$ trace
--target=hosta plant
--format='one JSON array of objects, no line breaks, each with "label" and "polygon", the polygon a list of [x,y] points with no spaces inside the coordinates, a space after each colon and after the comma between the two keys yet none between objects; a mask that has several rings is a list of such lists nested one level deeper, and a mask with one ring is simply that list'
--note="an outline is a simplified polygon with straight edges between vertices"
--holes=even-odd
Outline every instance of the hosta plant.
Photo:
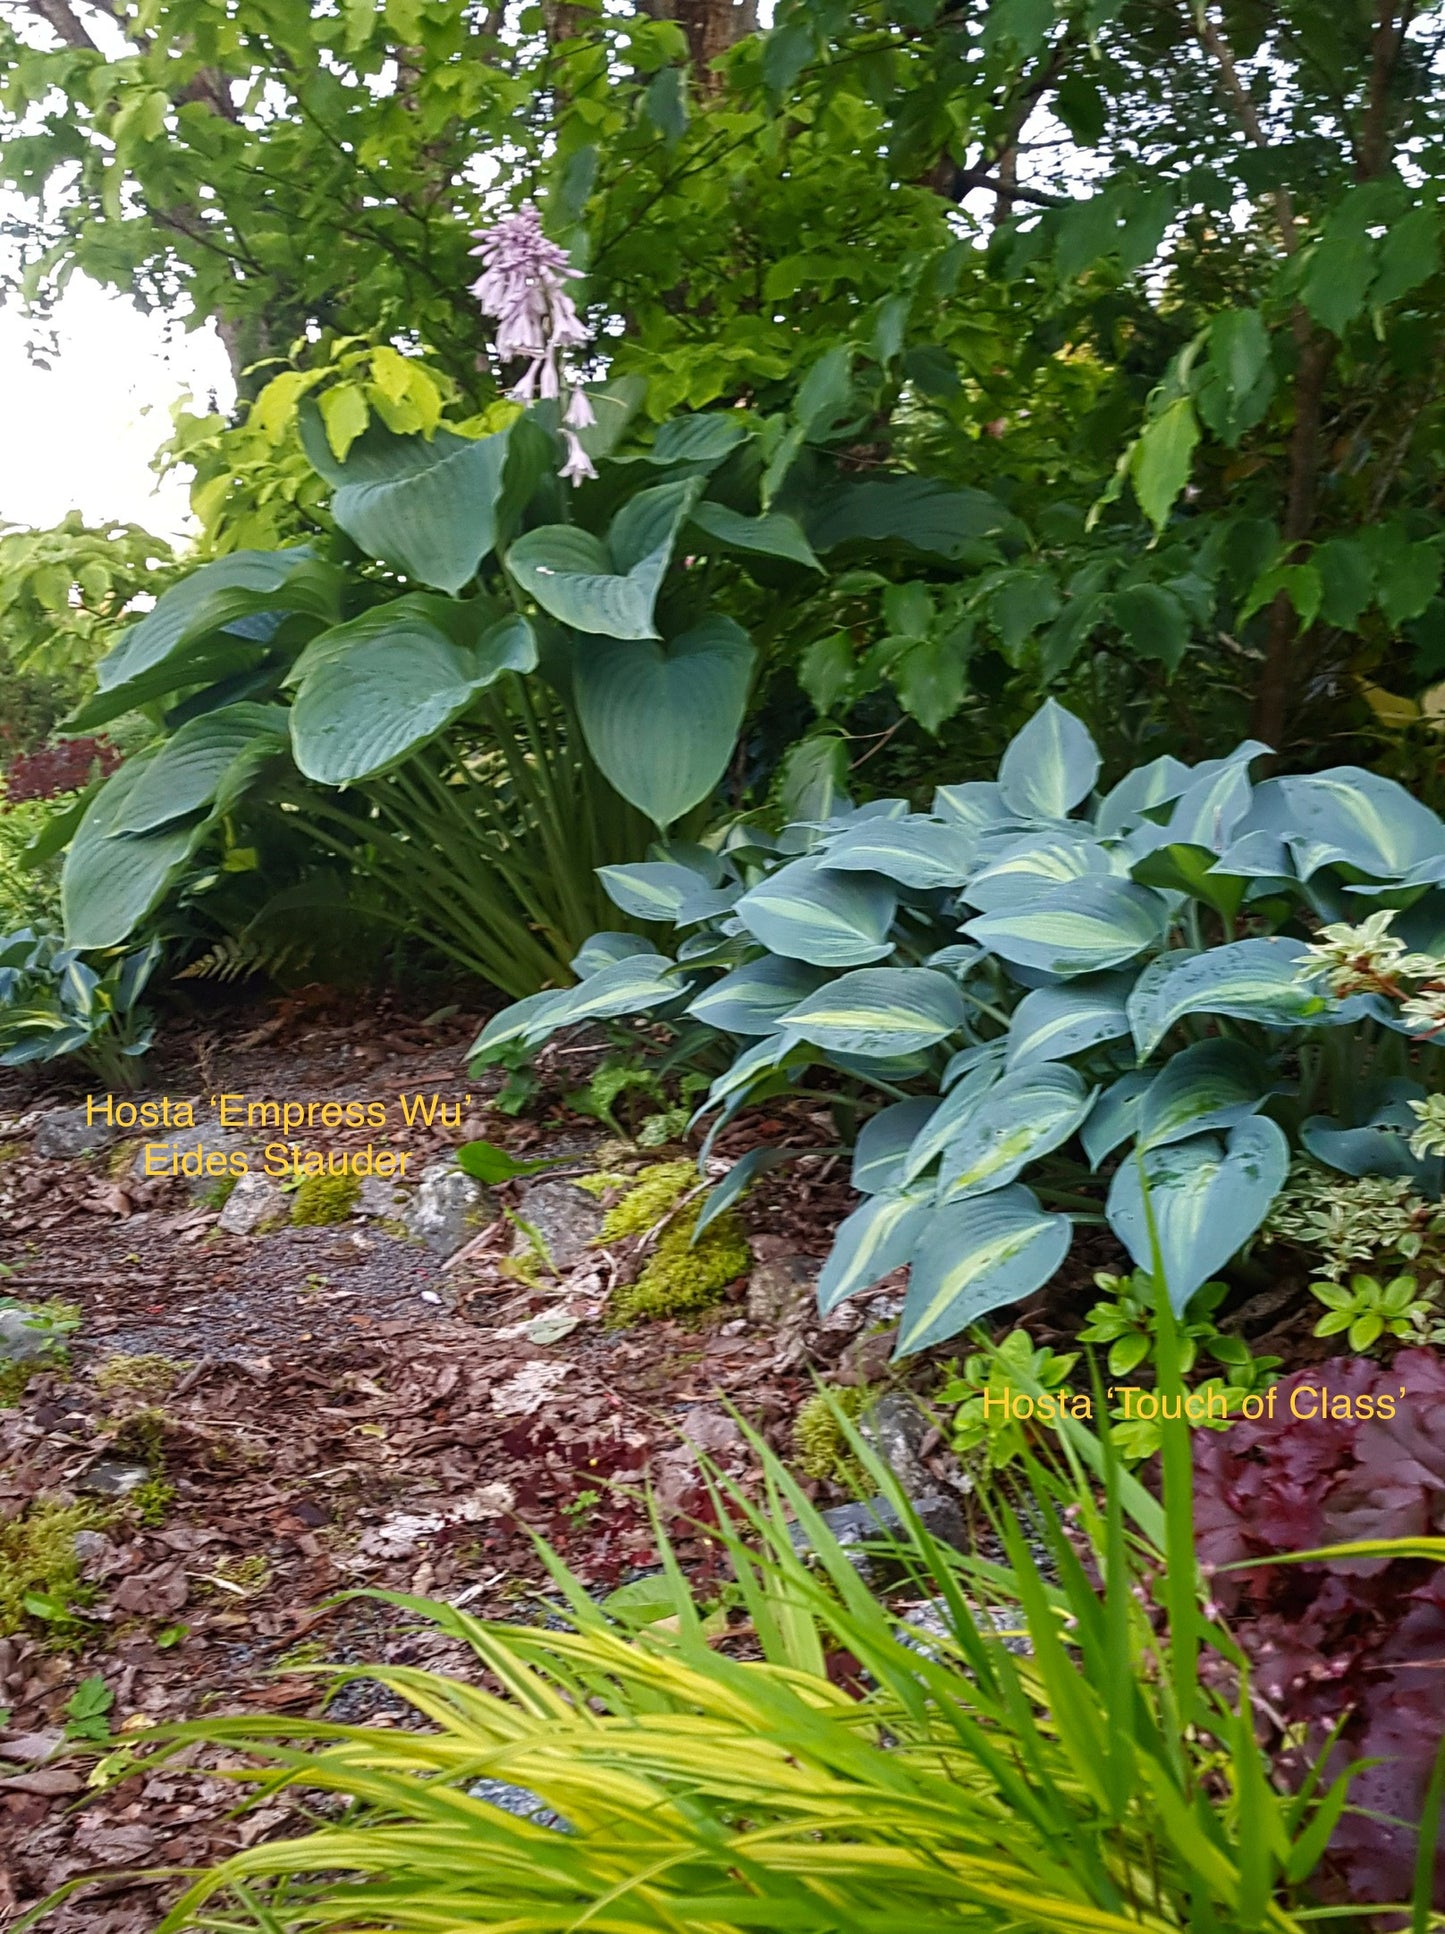
[{"label": "hosta plant", "polygon": [[[1413,1152],[1419,1102],[1445,1082],[1433,1021],[1407,993],[1404,969],[1428,985],[1445,932],[1445,824],[1391,781],[1351,767],[1300,777],[1260,777],[1261,744],[1191,767],[1163,756],[1099,793],[1100,756],[1081,722],[1050,700],[1009,745],[994,781],[941,786],[923,813],[901,800],[821,800],[816,817],[776,832],[741,822],[710,848],[674,844],[662,858],[602,871],[607,891],[628,916],[680,934],[673,951],[623,932],[598,933],[577,956],[578,988],[536,995],[497,1016],[476,1043],[483,1063],[580,1024],[634,1015],[728,1045],[731,1057],[699,1110],[710,1140],[748,1104],[818,1087],[864,1120],[853,1159],[853,1183],[864,1199],[842,1225],[818,1288],[825,1311],[906,1264],[911,1272],[898,1349],[912,1353],[1035,1291],[1064,1265],[1077,1219],[1105,1220],[1140,1267],[1150,1268],[1153,1223],[1177,1311],[1253,1237],[1285,1182],[1294,1149],[1345,1175],[1405,1176],[1426,1195],[1440,1194],[1441,1156]],[[779,1152],[757,1148],[719,1186],[724,1204]]]},{"label": "hosta plant", "polygon": [[[1001,505],[906,474],[852,481],[823,449],[833,418],[810,405],[779,444],[783,419],[734,410],[649,423],[637,414],[645,385],[636,377],[589,393],[590,428],[559,425],[556,403],[500,404],[483,420],[402,434],[375,420],[361,435],[333,440],[336,424],[308,402],[300,420],[307,454],[327,486],[338,535],[280,551],[239,551],[207,564],[168,590],[113,646],[71,727],[89,731],[141,709],[165,729],[94,794],[66,855],[63,884],[67,939],[88,949],[122,944],[185,879],[190,891],[264,863],[268,844],[304,830],[319,858],[378,886],[392,919],[513,995],[569,978],[568,960],[608,911],[594,870],[642,854],[655,830],[683,829],[729,768],[758,654],[738,616],[778,610],[823,572],[820,553],[883,545],[956,557],[963,514],[1006,522]],[[557,474],[564,448],[587,446],[580,488]]]},{"label": "hosta plant", "polygon": [[131,1087],[139,1080],[139,1060],[150,1048],[154,1030],[150,1016],[139,1001],[161,951],[157,942],[93,965],[54,936],[23,929],[0,938],[0,1067],[14,1067],[74,1056],[108,1086]]}]

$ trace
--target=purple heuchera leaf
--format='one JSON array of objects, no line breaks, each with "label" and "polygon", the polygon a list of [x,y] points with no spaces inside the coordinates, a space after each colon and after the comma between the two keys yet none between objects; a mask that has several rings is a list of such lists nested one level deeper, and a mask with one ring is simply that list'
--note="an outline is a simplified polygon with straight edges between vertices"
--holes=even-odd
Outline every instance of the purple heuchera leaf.
[{"label": "purple heuchera leaf", "polygon": [[[1331,1726],[1347,1710],[1352,1713],[1327,1771],[1330,1778],[1349,1761],[1380,1756],[1351,1786],[1352,1811],[1343,1817],[1331,1845],[1331,1862],[1357,1900],[1407,1899],[1412,1885],[1415,1836],[1367,1816],[1367,1811],[1417,1820],[1445,1717],[1445,1568],[1426,1561],[1367,1560],[1314,1565],[1283,1565],[1215,1576],[1212,1588],[1253,1664],[1257,1692],[1286,1723],[1309,1726],[1309,1752],[1317,1755]],[[1324,1545],[1380,1538],[1445,1534],[1445,1360],[1430,1349],[1400,1351],[1388,1368],[1360,1359],[1337,1359],[1275,1385],[1275,1416],[1196,1439],[1196,1518],[1201,1562],[1211,1567]],[[1435,1904],[1445,1907],[1445,1835],[1442,1831]],[[1282,1757],[1285,1773],[1302,1778],[1306,1761]]]}]

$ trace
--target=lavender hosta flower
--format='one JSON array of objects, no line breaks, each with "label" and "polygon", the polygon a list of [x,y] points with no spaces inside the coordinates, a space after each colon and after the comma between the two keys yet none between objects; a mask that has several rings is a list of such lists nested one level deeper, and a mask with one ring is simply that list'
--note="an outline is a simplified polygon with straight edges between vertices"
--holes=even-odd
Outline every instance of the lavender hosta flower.
[{"label": "lavender hosta flower", "polygon": [[536,206],[530,201],[489,228],[473,232],[480,245],[471,252],[483,260],[484,272],[471,289],[484,313],[497,319],[496,351],[504,361],[526,360],[528,366],[510,394],[525,403],[566,399],[562,420],[567,455],[560,474],[576,484],[597,474],[575,433],[596,421],[587,396],[566,370],[560,354],[591,340],[564,285],[581,273],[569,265],[566,252],[546,238]]}]

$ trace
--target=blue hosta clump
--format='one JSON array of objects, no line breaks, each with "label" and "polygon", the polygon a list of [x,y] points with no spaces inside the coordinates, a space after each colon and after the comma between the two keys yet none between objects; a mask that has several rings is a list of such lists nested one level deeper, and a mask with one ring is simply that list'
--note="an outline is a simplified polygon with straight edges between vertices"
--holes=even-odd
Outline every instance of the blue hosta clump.
[{"label": "blue hosta clump", "polygon": [[[577,986],[523,1000],[494,1018],[475,1046],[479,1062],[514,1056],[568,1027],[638,1015],[725,1045],[731,1057],[698,1111],[710,1140],[748,1104],[787,1095],[807,1079],[880,1102],[857,1136],[852,1181],[865,1199],[840,1228],[818,1290],[825,1311],[905,1264],[911,1269],[898,1349],[907,1355],[1038,1289],[1064,1264],[1077,1219],[1105,1219],[1140,1267],[1151,1268],[1156,1240],[1177,1310],[1255,1235],[1298,1153],[1349,1175],[1409,1175],[1423,1192],[1440,1193],[1441,1156],[1419,1148],[1421,1105],[1445,1080],[1434,1030],[1445,1025],[1445,895],[1445,824],[1391,781],[1357,768],[1261,780],[1252,776],[1267,748],[1252,742],[1193,768],[1164,756],[1098,794],[1099,754],[1081,722],[1050,700],[1007,748],[996,780],[940,787],[927,813],[884,799],[771,834],[748,822],[732,827],[714,848],[674,845],[659,859],[603,871],[604,885],[627,917],[681,933],[671,956],[632,932],[598,933],[576,958]],[[781,1152],[756,1149],[714,1191],[719,1210]]]}]

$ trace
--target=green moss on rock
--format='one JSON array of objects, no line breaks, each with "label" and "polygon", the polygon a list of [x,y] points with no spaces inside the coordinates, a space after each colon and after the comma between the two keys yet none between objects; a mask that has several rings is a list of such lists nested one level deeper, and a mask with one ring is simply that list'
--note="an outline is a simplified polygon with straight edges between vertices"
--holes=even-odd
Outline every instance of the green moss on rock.
[{"label": "green moss on rock", "polygon": [[318,1226],[334,1224],[346,1220],[360,1201],[361,1187],[360,1177],[349,1174],[319,1174],[305,1177],[294,1192],[290,1220],[295,1226]]},{"label": "green moss on rock", "polygon": [[800,1407],[793,1424],[794,1451],[799,1469],[810,1479],[834,1482],[855,1491],[863,1489],[863,1473],[844,1435],[839,1414],[856,1423],[876,1393],[866,1385],[840,1386],[814,1392]]},{"label": "green moss on rock", "polygon": [[98,1527],[106,1519],[103,1510],[88,1504],[65,1504],[41,1497],[19,1517],[0,1524],[0,1638],[21,1631],[27,1620],[27,1598],[44,1602],[46,1623],[53,1634],[68,1623],[67,1614],[77,1613],[86,1601],[87,1588],[82,1585],[75,1541],[78,1533]]}]

